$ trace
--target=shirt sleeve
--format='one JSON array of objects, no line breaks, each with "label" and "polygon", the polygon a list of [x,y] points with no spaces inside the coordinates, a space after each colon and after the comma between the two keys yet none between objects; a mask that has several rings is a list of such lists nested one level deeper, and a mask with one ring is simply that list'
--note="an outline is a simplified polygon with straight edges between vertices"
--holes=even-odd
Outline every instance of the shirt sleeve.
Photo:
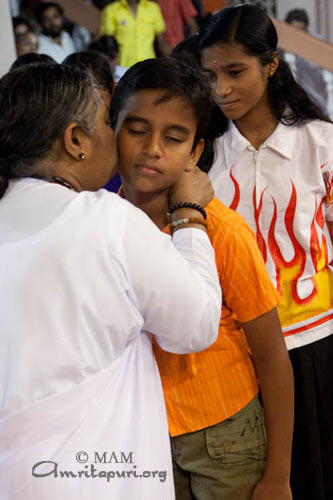
[{"label": "shirt sleeve", "polygon": [[323,165],[322,169],[325,186],[326,193],[325,204],[325,219],[329,221],[333,221],[333,162],[328,162],[327,164]]},{"label": "shirt sleeve", "polygon": [[100,35],[114,35],[116,31],[116,22],[112,7],[112,5],[109,5],[102,10],[101,19]]},{"label": "shirt sleeve", "polygon": [[156,34],[160,34],[164,32],[166,28],[165,25],[164,19],[160,8],[157,4],[154,4],[155,12],[154,18],[155,32]]},{"label": "shirt sleeve", "polygon": [[217,265],[219,270],[221,286],[223,290],[223,298],[227,305],[236,315],[240,322],[247,322],[256,318],[276,307],[279,301],[280,297],[269,277],[265,264],[256,242],[254,234],[248,225],[244,223],[236,226],[236,228],[229,228],[228,234],[217,233],[213,243],[216,253]]},{"label": "shirt sleeve", "polygon": [[157,341],[164,350],[180,354],[199,351],[208,347],[216,340],[221,312],[221,291],[216,269],[213,249],[206,234],[202,230],[189,228],[176,231],[173,239],[159,230],[144,213],[130,205],[128,209],[128,218],[123,237],[123,249],[125,273],[129,284],[129,293],[131,300],[144,318],[144,329],[154,333]]}]

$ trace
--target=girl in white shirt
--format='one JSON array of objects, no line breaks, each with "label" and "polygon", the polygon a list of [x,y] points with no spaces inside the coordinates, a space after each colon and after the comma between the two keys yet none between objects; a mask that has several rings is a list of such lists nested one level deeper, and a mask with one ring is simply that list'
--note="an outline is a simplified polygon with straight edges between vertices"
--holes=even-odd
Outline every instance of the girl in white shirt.
[{"label": "girl in white shirt", "polygon": [[333,223],[333,150],[332,145],[333,125],[294,80],[287,64],[279,59],[277,51],[277,33],[269,17],[259,6],[241,5],[224,9],[214,16],[201,33],[199,47],[203,69],[210,79],[215,101],[221,111],[221,137],[215,142],[215,161],[209,173],[216,195],[228,206],[238,211],[254,230],[272,280],[282,295],[279,313],[295,374],[296,404],[295,426],[291,483],[295,499],[324,500],[333,497],[333,445],[332,423],[333,413],[332,395],[333,313],[332,244],[330,233]]}]

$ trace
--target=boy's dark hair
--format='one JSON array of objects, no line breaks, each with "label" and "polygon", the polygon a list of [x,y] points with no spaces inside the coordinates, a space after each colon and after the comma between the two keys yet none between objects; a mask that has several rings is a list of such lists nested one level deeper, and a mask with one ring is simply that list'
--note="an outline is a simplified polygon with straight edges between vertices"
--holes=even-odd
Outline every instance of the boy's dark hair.
[{"label": "boy's dark hair", "polygon": [[58,3],[54,2],[40,2],[36,14],[36,18],[39,24],[40,23],[41,24],[42,17],[44,12],[48,9],[52,7],[56,8],[61,16],[65,15],[64,14],[64,10],[63,9]]},{"label": "boy's dark hair", "polygon": [[24,54],[18,57],[11,66],[9,71],[13,71],[21,67],[22,66],[30,65],[34,64],[34,65],[42,63],[45,64],[57,64],[55,60],[50,56],[45,54],[29,53],[28,54]]},{"label": "boy's dark hair", "polygon": [[[227,43],[240,43],[247,54],[257,57],[263,66],[271,62],[277,53],[277,32],[270,18],[262,8],[256,5],[244,4],[225,8],[212,17],[210,23],[204,27],[200,34],[200,51],[213,45]],[[329,118],[323,113],[306,92],[295,80],[288,65],[284,60],[280,60],[277,70],[269,80],[268,87],[268,96],[272,111],[277,120],[287,125],[299,125],[317,119],[330,122]],[[225,131],[228,120],[225,117]]]},{"label": "boy's dark hair", "polygon": [[78,65],[84,67],[90,71],[94,78],[98,87],[108,92],[112,95],[114,84],[112,69],[110,62],[106,55],[100,52],[90,50],[88,51],[84,51],[71,54],[65,58],[65,60],[61,63],[68,66]]},{"label": "boy's dark hair", "polygon": [[309,22],[309,18],[307,13],[305,9],[291,9],[287,14],[284,22],[291,23],[294,21],[304,22],[305,28],[308,28]]},{"label": "boy's dark hair", "polygon": [[103,53],[107,55],[112,59],[114,59],[118,56],[119,52],[119,46],[117,41],[113,36],[107,35],[103,35],[97,40],[93,42],[89,45],[89,50],[92,50],[97,51]]},{"label": "boy's dark hair", "polygon": [[188,103],[192,109],[197,119],[197,129],[194,141],[193,148],[198,144],[199,140],[205,136],[205,132],[211,116],[212,102],[210,89],[208,84],[202,75],[200,69],[191,67],[187,64],[172,58],[161,58],[157,59],[150,59],[137,63],[128,70],[120,80],[116,88],[112,99],[110,111],[110,117],[113,128],[116,128],[119,114],[130,96],[134,93],[143,90],[160,90],[164,91],[161,101],[166,101],[174,97],[179,97]]}]

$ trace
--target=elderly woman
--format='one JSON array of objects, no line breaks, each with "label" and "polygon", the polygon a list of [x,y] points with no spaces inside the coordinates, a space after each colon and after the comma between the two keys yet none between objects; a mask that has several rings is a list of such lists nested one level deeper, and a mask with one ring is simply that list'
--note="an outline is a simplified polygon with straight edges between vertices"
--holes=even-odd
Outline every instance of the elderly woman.
[{"label": "elderly woman", "polygon": [[162,349],[177,353],[201,350],[215,341],[221,306],[213,252],[207,237],[199,205],[205,205],[211,197],[210,186],[203,173],[185,176],[170,195],[170,203],[193,202],[196,208],[182,208],[173,212],[172,219],[186,219],[171,239],[159,231],[142,212],[119,197],[100,189],[113,174],[117,160],[115,144],[106,106],[87,73],[75,68],[43,64],[23,67],[4,76],[0,81],[0,276],[1,283],[0,390],[2,409],[0,421],[0,490],[2,499],[46,500],[163,499],[174,499],[170,454],[164,404],[159,376],[152,353],[150,332],[154,332]]}]

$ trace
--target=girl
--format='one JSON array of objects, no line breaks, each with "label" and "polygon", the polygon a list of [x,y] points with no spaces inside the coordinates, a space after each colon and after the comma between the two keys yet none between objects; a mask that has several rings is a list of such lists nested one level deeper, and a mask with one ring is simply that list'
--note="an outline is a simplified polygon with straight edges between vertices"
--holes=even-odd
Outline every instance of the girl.
[{"label": "girl", "polygon": [[321,500],[333,498],[332,460],[332,372],[331,368],[333,320],[332,297],[333,278],[330,265],[333,254],[330,234],[333,218],[332,179],[333,173],[331,144],[333,131],[332,124],[294,80],[286,63],[279,60],[277,49],[277,33],[271,20],[261,8],[249,4],[227,8],[216,14],[202,32],[199,46],[203,68],[210,80],[216,102],[224,116],[222,135],[216,142],[217,157],[210,173],[216,196],[230,207],[242,214],[254,231],[272,281],[283,296],[278,309],[295,374],[296,406],[292,469],[292,486],[295,499],[301,498]]}]

